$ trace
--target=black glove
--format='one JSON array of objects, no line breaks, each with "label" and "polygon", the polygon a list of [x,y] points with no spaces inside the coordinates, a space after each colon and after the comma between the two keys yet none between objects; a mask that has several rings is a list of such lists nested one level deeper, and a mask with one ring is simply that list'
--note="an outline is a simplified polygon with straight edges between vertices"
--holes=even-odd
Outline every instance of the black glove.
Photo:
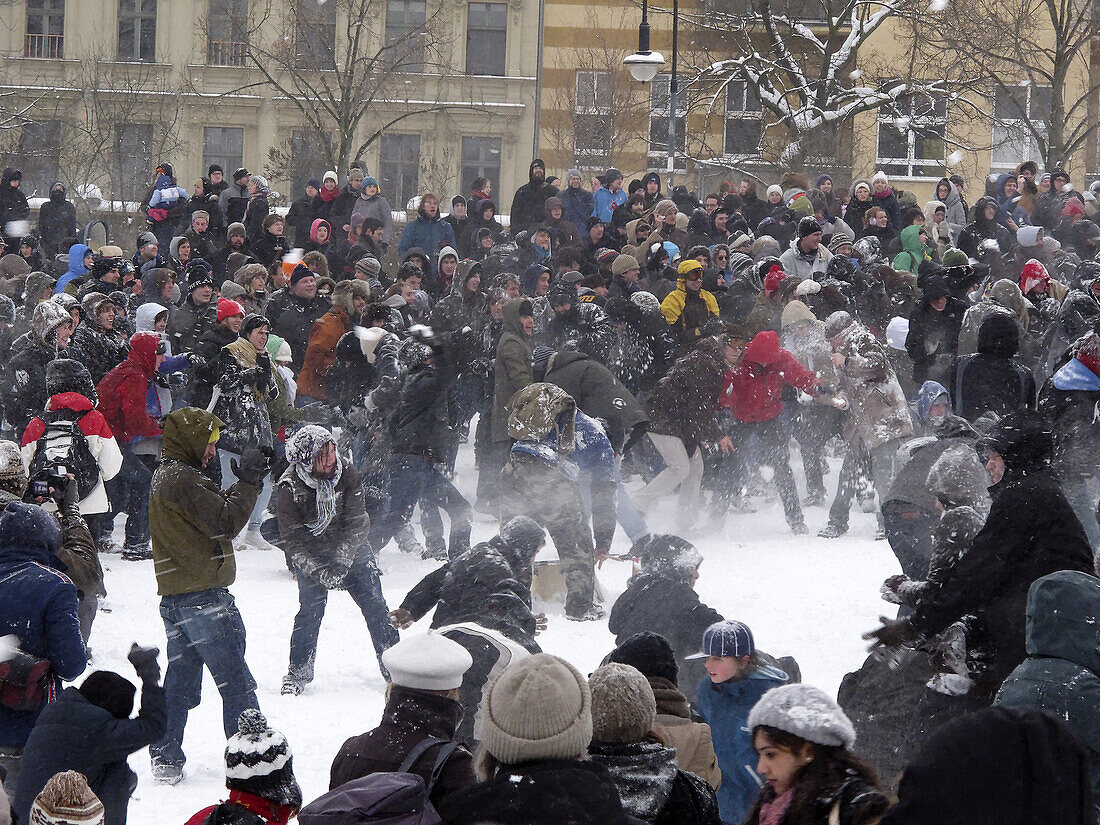
[{"label": "black glove", "polygon": [[890,619],[886,617],[880,617],[881,627],[864,634],[862,638],[873,642],[871,649],[882,647],[893,649],[899,648],[915,640],[917,636],[907,619]]},{"label": "black glove", "polygon": [[239,464],[235,458],[230,460],[231,470],[238,479],[247,483],[259,486],[270,471],[270,457],[272,453],[271,448],[266,447],[258,449],[248,449],[243,452]]},{"label": "black glove", "polygon": [[161,670],[158,660],[159,648],[155,647],[144,648],[133,642],[127,658],[134,667],[135,671],[143,683],[158,683],[160,678]]},{"label": "black glove", "polygon": [[67,477],[59,486],[52,481],[50,483],[50,497],[62,514],[68,514],[77,511],[79,499],[78,484],[75,479]]},{"label": "black glove", "polygon": [[240,382],[246,385],[254,386],[264,382],[264,372],[262,368],[257,366],[243,371],[240,375]]},{"label": "black glove", "polygon": [[269,354],[265,351],[258,354],[257,357],[257,367],[261,370],[264,382],[266,383],[270,383],[272,372],[272,365]]},{"label": "black glove", "polygon": [[342,589],[346,589],[347,585],[346,579],[350,568],[335,563],[320,571],[318,575],[318,580],[320,584],[328,590]]}]

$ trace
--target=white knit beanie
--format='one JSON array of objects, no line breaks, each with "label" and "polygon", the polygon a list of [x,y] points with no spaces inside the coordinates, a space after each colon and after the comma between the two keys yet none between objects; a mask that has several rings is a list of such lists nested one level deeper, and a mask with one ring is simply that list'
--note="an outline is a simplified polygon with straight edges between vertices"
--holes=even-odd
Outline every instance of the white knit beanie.
[{"label": "white knit beanie", "polygon": [[782,187],[777,184],[773,184],[767,188],[766,192],[766,196],[769,197],[772,193],[777,194],[781,196],[783,192]]},{"label": "white knit beanie", "polygon": [[797,683],[774,688],[763,695],[750,712],[747,724],[750,731],[759,726],[773,727],[814,743],[826,746],[841,746],[849,750],[855,745],[856,735],[853,725],[838,704],[823,691],[811,685]]},{"label": "white knit beanie", "polygon": [[509,665],[484,692],[481,710],[481,741],[491,755],[501,763],[512,764],[545,759],[571,759],[583,754],[592,738],[591,698],[587,682],[580,672],[564,660],[549,654],[537,654]]}]

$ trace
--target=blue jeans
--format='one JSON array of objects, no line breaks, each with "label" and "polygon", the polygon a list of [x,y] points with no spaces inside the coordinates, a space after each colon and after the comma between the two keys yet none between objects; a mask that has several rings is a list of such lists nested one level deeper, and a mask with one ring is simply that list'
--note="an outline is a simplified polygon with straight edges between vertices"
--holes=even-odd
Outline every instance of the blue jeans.
[{"label": "blue jeans", "polygon": [[437,468],[422,457],[406,454],[394,454],[390,460],[389,494],[390,500],[387,512],[372,526],[370,542],[375,551],[381,551],[403,524],[409,523],[418,500],[422,499],[443,508],[451,519],[449,555],[452,559],[469,548],[472,525],[472,509],[469,503],[454,486]]},{"label": "blue jeans", "polygon": [[256,684],[245,660],[245,629],[232,595],[223,587],[199,592],[162,596],[160,611],[166,629],[168,666],[164,682],[167,706],[167,732],[162,740],[149,747],[153,763],[182,767],[186,760],[182,747],[188,711],[200,704],[203,665],[209,670],[221,694],[223,709],[223,725],[227,738],[238,732],[238,716],[246,709],[257,709]]},{"label": "blue jeans", "polygon": [[[399,640],[398,631],[389,624],[388,608],[381,589],[378,570],[371,555],[364,553],[357,557],[346,578],[347,591],[363,614],[381,668],[381,654]],[[328,590],[310,577],[300,574],[297,578],[300,608],[295,618],[290,643],[290,673],[307,681],[312,680],[318,635],[327,603]],[[383,675],[388,676],[383,668]]]}]

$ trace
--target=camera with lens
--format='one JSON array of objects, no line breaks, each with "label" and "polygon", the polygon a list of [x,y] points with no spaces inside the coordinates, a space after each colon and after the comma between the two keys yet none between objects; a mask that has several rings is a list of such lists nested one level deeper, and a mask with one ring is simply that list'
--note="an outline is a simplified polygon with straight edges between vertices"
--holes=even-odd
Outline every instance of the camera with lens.
[{"label": "camera with lens", "polygon": [[67,466],[55,460],[47,460],[46,464],[30,481],[32,494],[36,497],[47,498],[51,496],[51,490],[63,494],[67,487],[69,480]]}]

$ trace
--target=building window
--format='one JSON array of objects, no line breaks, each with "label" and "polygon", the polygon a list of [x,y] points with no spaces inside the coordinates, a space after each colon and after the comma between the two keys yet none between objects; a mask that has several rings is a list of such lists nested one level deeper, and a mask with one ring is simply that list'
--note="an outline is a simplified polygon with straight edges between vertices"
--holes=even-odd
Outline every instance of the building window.
[{"label": "building window", "polygon": [[111,179],[113,198],[124,201],[137,201],[151,176],[153,165],[153,124],[127,123],[117,127],[114,156],[111,171]]},{"label": "building window", "polygon": [[403,72],[423,72],[425,52],[423,33],[426,19],[426,0],[386,0],[385,45],[389,50],[388,62],[395,70]]},{"label": "building window", "polygon": [[26,23],[24,46],[24,57],[36,58],[63,59],[65,0],[27,0]]},{"label": "building window", "polygon": [[879,110],[876,166],[891,176],[918,178],[940,178],[944,172],[947,123],[945,95],[912,94],[898,99],[892,111]]},{"label": "building window", "polygon": [[243,145],[244,129],[228,127],[204,127],[203,168],[207,168],[211,165],[216,164],[220,165],[225,171],[226,178],[230,179],[233,171],[243,166]]},{"label": "building window", "polygon": [[[650,85],[649,158],[667,158],[668,130],[670,115],[670,74],[658,74],[652,81]],[[686,116],[687,108],[685,92],[681,89],[677,94],[676,131],[676,153],[684,153],[686,144]]]},{"label": "building window", "polygon": [[19,167],[23,173],[22,190],[29,198],[36,193],[43,195],[48,192],[49,188],[58,177],[61,151],[61,122],[54,120],[25,123],[20,130],[19,151]]},{"label": "building window", "polygon": [[380,179],[382,191],[386,192],[392,206],[397,209],[403,209],[409,200],[418,194],[418,182],[420,158],[420,134],[384,134],[381,139],[379,167],[381,171]]},{"label": "building window", "polygon": [[335,69],[337,2],[319,3],[315,0],[297,0],[295,16],[295,55],[297,65],[302,68]]},{"label": "building window", "polygon": [[247,51],[248,13],[248,0],[210,0],[207,28],[208,40],[208,64],[223,66],[244,66]]},{"label": "building window", "polygon": [[157,0],[119,0],[118,11],[118,60],[123,61],[137,61],[152,62],[155,58],[156,23],[157,13]]},{"label": "building window", "polygon": [[762,108],[761,103],[755,91],[743,81],[732,81],[727,85],[726,94],[724,145],[724,154],[728,156],[754,156],[758,154],[762,135]]},{"label": "building window", "polygon": [[467,74],[502,76],[506,75],[506,49],[507,3],[471,2],[468,6],[467,37],[466,42],[466,70]]},{"label": "building window", "polygon": [[995,89],[994,113],[995,121],[992,131],[991,171],[1012,171],[1023,160],[1041,161],[1042,155],[1033,132],[1037,131],[1046,137],[1051,108],[1051,87],[1030,85]]},{"label": "building window", "polygon": [[500,180],[502,142],[500,138],[467,136],[462,138],[461,146],[462,162],[460,181],[463,192],[471,192],[474,179],[484,176],[496,189]]},{"label": "building window", "polygon": [[307,182],[312,178],[320,178],[317,170],[332,168],[332,163],[327,159],[332,156],[331,150],[332,140],[329,134],[316,132],[311,130],[296,129],[292,131],[290,149],[290,166],[285,176],[291,183],[291,200],[303,195]]},{"label": "building window", "polygon": [[610,162],[612,138],[611,87],[611,74],[607,71],[577,70],[576,75],[573,121],[574,131],[574,162],[583,167],[606,167]]}]

